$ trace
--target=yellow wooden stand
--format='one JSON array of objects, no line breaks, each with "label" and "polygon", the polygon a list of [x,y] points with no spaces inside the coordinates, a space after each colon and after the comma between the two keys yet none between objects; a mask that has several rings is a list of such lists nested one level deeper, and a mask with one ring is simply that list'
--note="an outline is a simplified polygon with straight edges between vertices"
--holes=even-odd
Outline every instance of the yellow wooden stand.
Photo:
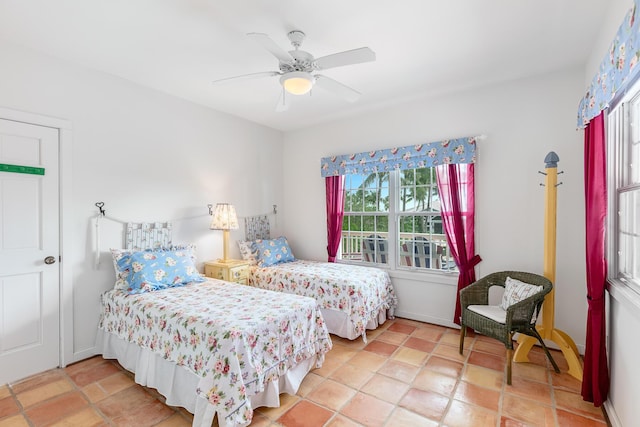
[{"label": "yellow wooden stand", "polygon": [[[559,159],[555,152],[551,152],[545,157],[546,175],[545,223],[544,236],[544,270],[543,275],[555,284],[556,258],[556,212],[557,190],[557,163]],[[583,370],[578,350],[574,342],[568,334],[554,327],[555,301],[555,288],[546,297],[543,305],[542,324],[537,326],[537,330],[543,339],[550,340],[557,344],[564,355],[569,367],[569,374],[582,382]],[[529,362],[528,354],[533,345],[537,342],[535,338],[521,334],[518,339],[518,346],[514,354],[513,360],[517,362]]]}]

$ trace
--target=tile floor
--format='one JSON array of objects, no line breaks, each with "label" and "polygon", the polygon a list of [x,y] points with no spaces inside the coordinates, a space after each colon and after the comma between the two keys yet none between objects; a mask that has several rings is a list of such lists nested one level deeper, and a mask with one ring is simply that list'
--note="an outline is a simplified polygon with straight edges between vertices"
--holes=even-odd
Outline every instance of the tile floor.
[{"label": "tile floor", "polygon": [[[542,351],[535,348],[529,353],[531,363],[514,363],[512,386],[506,385],[505,348],[497,341],[472,334],[466,338],[464,356],[458,354],[459,335],[458,330],[397,318],[368,333],[369,344],[332,337],[334,345],[322,367],[309,373],[295,396],[282,395],[280,408],[259,408],[254,414],[253,426],[313,427],[318,426],[344,427],[361,426],[407,427],[424,426],[497,426],[607,426],[601,409],[581,400],[579,382],[567,374],[567,364],[560,352],[552,352],[563,373],[557,375],[550,369]],[[17,426],[137,426],[173,427],[191,425],[192,416],[185,410],[164,405],[161,397],[154,390],[141,387],[133,382],[131,375],[114,362],[95,357],[61,369],[55,369],[10,385],[0,386],[0,427]]]}]

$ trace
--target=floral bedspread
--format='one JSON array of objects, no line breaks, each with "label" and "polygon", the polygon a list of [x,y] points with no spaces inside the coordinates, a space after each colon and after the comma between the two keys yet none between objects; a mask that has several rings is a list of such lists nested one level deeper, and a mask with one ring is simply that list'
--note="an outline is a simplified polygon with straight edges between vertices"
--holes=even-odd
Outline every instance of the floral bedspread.
[{"label": "floral bedspread", "polygon": [[331,340],[315,300],[292,295],[281,294],[212,279],[208,281],[154,292],[132,295],[120,290],[111,290],[101,295],[101,312],[99,328],[161,355],[165,358],[189,369],[200,377],[197,392],[214,405],[219,417],[223,416],[228,424],[249,424],[253,413],[248,397],[261,392],[269,381],[276,380],[289,369],[301,361],[316,356],[318,366],[322,365],[325,353],[331,349]]},{"label": "floral bedspread", "polygon": [[380,309],[394,309],[397,305],[397,299],[387,271],[378,268],[314,261],[298,260],[293,262],[282,263],[267,267],[252,266],[250,271],[249,284],[256,287],[315,298],[321,308],[341,311],[347,314],[350,318],[357,335],[363,335],[369,320],[376,317]]}]

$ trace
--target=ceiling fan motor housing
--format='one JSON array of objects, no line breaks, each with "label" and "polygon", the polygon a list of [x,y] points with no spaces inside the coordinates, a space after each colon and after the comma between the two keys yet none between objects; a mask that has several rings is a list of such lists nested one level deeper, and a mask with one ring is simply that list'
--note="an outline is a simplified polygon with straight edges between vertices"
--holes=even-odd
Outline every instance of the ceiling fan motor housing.
[{"label": "ceiling fan motor housing", "polygon": [[293,50],[288,52],[293,58],[293,62],[280,62],[279,65],[280,70],[285,73],[288,72],[297,71],[310,72],[316,70],[316,66],[315,59],[311,54],[305,51],[299,50]]}]

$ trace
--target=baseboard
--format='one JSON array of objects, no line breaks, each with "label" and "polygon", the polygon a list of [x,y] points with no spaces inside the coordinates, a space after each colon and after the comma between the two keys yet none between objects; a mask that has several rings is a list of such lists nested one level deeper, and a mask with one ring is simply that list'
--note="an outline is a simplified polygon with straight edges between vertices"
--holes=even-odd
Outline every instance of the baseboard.
[{"label": "baseboard", "polygon": [[394,314],[397,317],[413,320],[419,321],[432,324],[459,329],[459,326],[454,323],[450,320],[422,314],[396,310]]},{"label": "baseboard", "polygon": [[608,419],[610,427],[623,427],[623,426],[616,413],[615,409],[609,400],[606,400],[603,405],[606,413],[605,415]]},{"label": "baseboard", "polygon": [[69,363],[69,364],[79,362],[79,361],[87,359],[96,355],[99,354],[96,347],[95,346],[82,350],[83,351],[74,352],[73,354],[73,358]]}]

